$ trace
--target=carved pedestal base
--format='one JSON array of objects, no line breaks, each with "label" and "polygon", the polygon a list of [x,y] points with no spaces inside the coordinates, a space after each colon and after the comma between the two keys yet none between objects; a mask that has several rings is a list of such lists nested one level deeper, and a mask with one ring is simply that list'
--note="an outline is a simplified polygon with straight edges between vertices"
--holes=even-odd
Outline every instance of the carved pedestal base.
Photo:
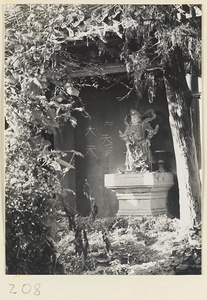
[{"label": "carved pedestal base", "polygon": [[173,176],[170,172],[155,173],[148,172],[144,173],[136,173],[114,174],[105,174],[105,187],[110,189],[116,192],[116,195],[119,202],[119,209],[117,215],[121,216],[128,215],[158,215],[167,213],[167,208],[166,204],[168,191],[173,184]]}]

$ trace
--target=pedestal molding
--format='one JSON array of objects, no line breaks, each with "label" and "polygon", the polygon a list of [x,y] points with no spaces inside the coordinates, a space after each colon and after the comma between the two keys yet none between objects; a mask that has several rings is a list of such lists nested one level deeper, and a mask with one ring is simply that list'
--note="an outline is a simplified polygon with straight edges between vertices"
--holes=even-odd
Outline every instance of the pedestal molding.
[{"label": "pedestal molding", "polygon": [[168,191],[173,184],[173,174],[168,172],[158,173],[148,172],[146,173],[137,173],[115,174],[105,174],[105,187],[114,191],[119,202],[119,209],[117,214],[118,216],[125,215],[152,215],[167,214],[167,199]]}]

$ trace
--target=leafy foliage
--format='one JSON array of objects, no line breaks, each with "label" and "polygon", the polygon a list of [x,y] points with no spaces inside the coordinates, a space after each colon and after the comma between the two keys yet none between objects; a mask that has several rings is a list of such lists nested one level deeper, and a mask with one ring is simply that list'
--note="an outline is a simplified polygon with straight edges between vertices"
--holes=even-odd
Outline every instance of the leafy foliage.
[{"label": "leafy foliage", "polygon": [[[194,228],[189,232],[183,231],[179,220],[175,219],[170,219],[165,216],[157,217],[115,218],[96,219],[93,223],[88,222],[88,218],[80,218],[87,234],[89,247],[88,255],[85,260],[83,254],[77,256],[75,249],[75,233],[67,230],[67,222],[62,221],[62,230],[58,232],[57,242],[56,246],[60,255],[60,260],[65,267],[66,274],[132,275],[145,275],[149,274],[153,275],[157,274],[161,275],[192,274],[201,274],[201,243],[200,228]],[[109,250],[106,249],[105,239],[106,235],[109,242]]]},{"label": "leafy foliage", "polygon": [[[57,266],[55,251],[53,244],[53,235],[58,225],[53,224],[56,218],[56,211],[61,205],[61,199],[67,191],[61,187],[61,179],[73,166],[74,155],[79,153],[73,152],[70,163],[64,161],[65,152],[52,150],[52,137],[59,126],[59,122],[63,117],[65,121],[70,121],[72,126],[76,126],[76,120],[72,115],[72,111],[76,109],[83,110],[80,101],[77,97],[79,93],[71,86],[70,81],[60,65],[53,66],[55,51],[60,48],[58,44],[59,34],[54,35],[54,25],[50,24],[52,19],[56,25],[59,9],[54,13],[52,7],[36,6],[18,5],[16,6],[7,6],[6,12],[10,17],[6,23],[5,40],[6,49],[5,53],[6,73],[5,83],[6,105],[5,115],[8,126],[5,133],[6,141],[6,164],[5,169],[6,179],[6,208],[7,272],[15,274],[52,274],[60,271]],[[42,16],[46,17],[44,22]]]}]

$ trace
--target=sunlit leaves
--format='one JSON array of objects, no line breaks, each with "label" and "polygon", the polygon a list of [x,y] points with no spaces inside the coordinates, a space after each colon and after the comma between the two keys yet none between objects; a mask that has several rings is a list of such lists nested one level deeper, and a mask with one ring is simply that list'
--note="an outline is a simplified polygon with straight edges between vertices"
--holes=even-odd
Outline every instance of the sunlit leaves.
[{"label": "sunlit leaves", "polygon": [[[129,275],[150,275],[200,274],[201,269],[200,228],[195,228],[189,233],[181,230],[180,223],[178,219],[170,219],[164,215],[162,216],[143,216],[130,218],[126,217],[97,219],[92,224],[88,218],[77,218],[77,221],[81,228],[87,230],[88,241],[90,248],[87,259],[84,263],[80,257],[75,256],[75,235],[73,231],[69,231],[66,220],[61,222],[61,226],[65,229],[57,233],[56,243],[61,260],[65,267],[65,274],[78,274]],[[106,254],[105,245],[102,235],[103,231],[107,231],[111,246],[110,253]]]},{"label": "sunlit leaves", "polygon": [[[50,228],[52,227],[50,218],[55,222],[56,215],[54,207],[60,205],[57,199],[65,193],[61,186],[57,172],[62,176],[73,167],[72,162],[63,167],[57,160],[57,154],[50,151],[51,142],[46,139],[43,134],[55,134],[55,130],[59,127],[59,117],[66,112],[65,121],[71,120],[72,102],[71,94],[67,95],[62,79],[65,75],[54,60],[54,54],[59,48],[58,42],[64,35],[47,23],[51,21],[50,15],[54,15],[56,27],[61,18],[55,17],[51,7],[22,5],[18,6],[14,5],[6,7],[5,56],[5,68],[6,72],[5,85],[6,102],[5,116],[9,127],[6,131],[5,138],[6,157],[5,176],[6,215],[7,219],[6,227],[7,239],[7,265],[9,273],[39,273],[43,272],[50,273],[49,265],[53,263],[47,255],[43,254],[51,234]],[[49,97],[46,93],[50,84],[57,84]],[[38,266],[38,260],[47,262],[45,266]],[[63,97],[68,100],[68,103],[62,103]],[[65,92],[65,96],[61,96],[61,91]],[[54,254],[51,243],[51,254]],[[28,261],[37,263],[32,265]],[[62,107],[57,107],[60,102]],[[53,69],[55,64],[57,69]],[[57,74],[55,79],[53,74]],[[73,124],[76,119],[72,119]]]}]

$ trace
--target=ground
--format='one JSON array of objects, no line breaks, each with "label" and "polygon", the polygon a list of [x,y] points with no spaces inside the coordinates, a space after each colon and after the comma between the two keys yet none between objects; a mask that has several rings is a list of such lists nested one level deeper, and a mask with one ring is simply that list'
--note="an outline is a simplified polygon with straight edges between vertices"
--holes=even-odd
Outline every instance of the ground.
[{"label": "ground", "polygon": [[62,264],[64,274],[122,275],[180,275],[201,274],[201,235],[200,228],[196,227],[189,231],[184,230],[179,219],[170,219],[165,215],[160,216],[121,217],[108,218],[92,220],[90,217],[86,218],[78,217],[75,222],[77,226],[69,231],[69,222],[65,216],[60,221],[60,229],[57,234],[55,241],[58,260]]}]

